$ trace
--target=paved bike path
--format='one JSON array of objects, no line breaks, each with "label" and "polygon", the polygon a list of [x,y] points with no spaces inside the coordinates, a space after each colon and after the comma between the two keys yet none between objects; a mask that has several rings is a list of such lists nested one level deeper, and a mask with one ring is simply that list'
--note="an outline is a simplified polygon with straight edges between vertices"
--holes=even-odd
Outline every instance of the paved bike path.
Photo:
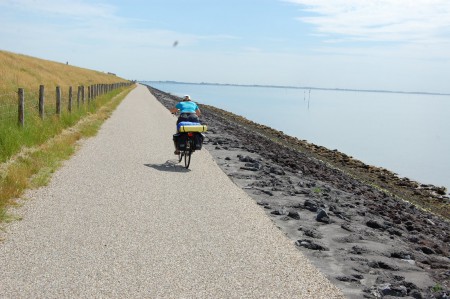
[{"label": "paved bike path", "polygon": [[0,298],[342,298],[341,293],[318,272],[270,220],[261,209],[221,171],[207,151],[198,151],[193,154],[190,171],[176,164],[171,137],[174,132],[176,119],[150,94],[146,87],[140,85],[131,92],[114,113],[104,124],[96,137],[85,141],[79,151],[54,176],[49,186],[28,193],[24,207],[19,210],[24,220],[14,222],[6,227],[6,239],[0,243]]}]

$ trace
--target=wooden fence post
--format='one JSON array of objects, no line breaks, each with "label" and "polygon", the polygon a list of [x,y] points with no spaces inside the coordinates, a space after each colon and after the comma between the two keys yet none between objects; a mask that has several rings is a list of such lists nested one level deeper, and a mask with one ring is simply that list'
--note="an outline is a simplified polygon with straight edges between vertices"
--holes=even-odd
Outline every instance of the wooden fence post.
[{"label": "wooden fence post", "polygon": [[57,86],[56,89],[56,113],[59,117],[61,113],[61,90],[60,86]]},{"label": "wooden fence post", "polygon": [[81,94],[81,88],[79,85],[77,88],[77,108],[81,107],[80,106]]},{"label": "wooden fence post", "polygon": [[85,100],[85,86],[83,86],[85,85],[81,86],[82,93],[81,91],[82,99],[82,103],[84,106]]},{"label": "wooden fence post", "polygon": [[23,88],[19,88],[18,91],[18,123],[20,127],[24,127],[24,90]]},{"label": "wooden fence post", "polygon": [[69,89],[68,107],[68,111],[71,112],[72,110],[72,86],[70,86]]},{"label": "wooden fence post", "polygon": [[39,92],[39,114],[41,119],[45,118],[44,117],[44,103],[45,99],[44,92],[45,94],[45,89],[44,85],[40,85]]}]

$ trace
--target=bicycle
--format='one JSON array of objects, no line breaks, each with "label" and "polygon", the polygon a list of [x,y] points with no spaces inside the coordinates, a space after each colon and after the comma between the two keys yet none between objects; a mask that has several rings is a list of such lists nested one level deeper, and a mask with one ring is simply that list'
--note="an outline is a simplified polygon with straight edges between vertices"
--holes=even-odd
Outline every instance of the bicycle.
[{"label": "bicycle", "polygon": [[201,150],[202,144],[204,138],[202,132],[207,132],[207,126],[196,123],[180,122],[178,126],[178,133],[173,135],[173,139],[176,145],[177,150],[179,151],[178,156],[178,160],[179,164],[184,158],[184,164],[186,169],[188,169],[190,165],[192,153],[197,150]]},{"label": "bicycle", "polygon": [[184,146],[184,150],[179,150],[178,159],[179,164],[183,159],[184,156],[184,164],[186,169],[188,169],[190,164],[191,158],[192,153],[195,151],[195,146],[193,138],[194,134],[195,133],[189,132],[191,133],[184,133],[186,134]]}]

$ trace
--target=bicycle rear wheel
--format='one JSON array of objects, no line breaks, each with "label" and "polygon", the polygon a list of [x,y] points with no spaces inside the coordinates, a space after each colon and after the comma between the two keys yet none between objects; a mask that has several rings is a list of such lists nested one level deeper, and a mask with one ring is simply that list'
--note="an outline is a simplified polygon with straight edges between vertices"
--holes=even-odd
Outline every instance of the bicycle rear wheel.
[{"label": "bicycle rear wheel", "polygon": [[188,169],[190,164],[192,151],[189,147],[189,149],[186,149],[185,153],[184,151],[184,156],[185,168]]},{"label": "bicycle rear wheel", "polygon": [[186,145],[184,153],[184,156],[185,168],[188,169],[190,164],[191,158],[192,153],[194,148],[194,144],[192,140],[193,139],[188,138],[187,142],[186,140]]}]

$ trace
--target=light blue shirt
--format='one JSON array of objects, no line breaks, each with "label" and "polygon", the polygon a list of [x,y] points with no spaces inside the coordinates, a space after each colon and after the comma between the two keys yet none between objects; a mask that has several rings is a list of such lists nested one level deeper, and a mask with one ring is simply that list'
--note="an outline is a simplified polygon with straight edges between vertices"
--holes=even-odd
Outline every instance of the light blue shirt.
[{"label": "light blue shirt", "polygon": [[179,102],[175,107],[180,110],[180,113],[195,113],[195,111],[199,109],[196,103],[191,101],[182,101],[184,102]]}]

